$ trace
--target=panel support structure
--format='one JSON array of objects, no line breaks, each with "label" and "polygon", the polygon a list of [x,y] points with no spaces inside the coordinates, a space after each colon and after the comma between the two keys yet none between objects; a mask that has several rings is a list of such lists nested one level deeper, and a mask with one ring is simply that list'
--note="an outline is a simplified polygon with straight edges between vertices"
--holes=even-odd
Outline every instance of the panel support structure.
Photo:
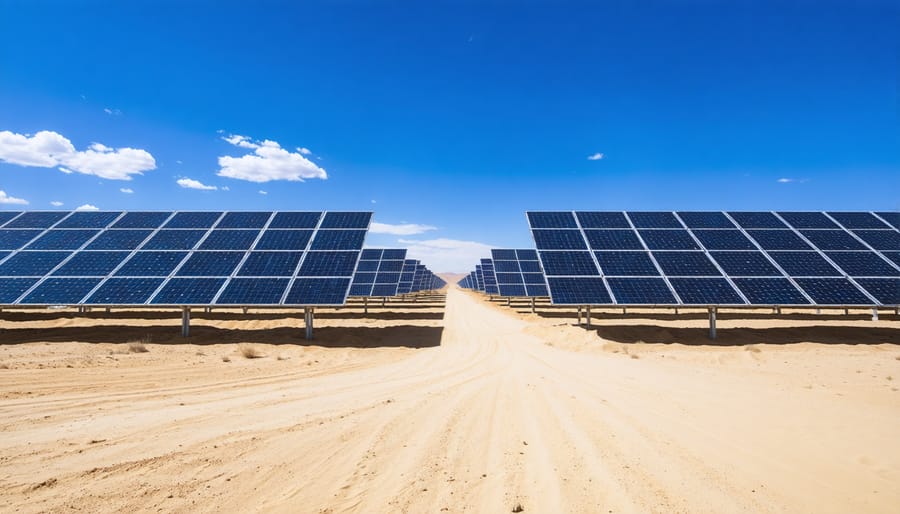
[{"label": "panel support structure", "polygon": [[531,299],[531,311],[532,313],[536,313],[535,303],[535,299],[533,296]]},{"label": "panel support structure", "polygon": [[709,307],[709,338],[715,340],[716,338],[716,319],[717,309],[714,307]]},{"label": "panel support structure", "polygon": [[190,333],[190,309],[187,307],[182,307],[182,337],[189,337]]},{"label": "panel support structure", "polygon": [[313,327],[314,317],[313,308],[309,307],[304,309],[305,323],[305,340],[313,340]]},{"label": "panel support structure", "polygon": [[367,314],[368,312],[368,297],[364,297],[364,313]]},{"label": "panel support structure", "polygon": [[877,308],[873,308],[872,311],[872,320],[874,321],[878,321],[879,317],[878,316],[878,310]]},{"label": "panel support structure", "polygon": [[586,327],[589,331],[591,328],[591,310],[590,305],[589,305],[585,307],[585,311]]}]

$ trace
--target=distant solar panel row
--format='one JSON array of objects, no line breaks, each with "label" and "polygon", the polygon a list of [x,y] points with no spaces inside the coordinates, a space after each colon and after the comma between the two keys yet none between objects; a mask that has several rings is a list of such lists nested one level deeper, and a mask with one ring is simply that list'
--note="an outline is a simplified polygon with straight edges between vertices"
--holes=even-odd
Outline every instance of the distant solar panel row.
[{"label": "distant solar panel row", "polygon": [[900,305],[900,217],[895,213],[833,212],[527,212],[528,217],[553,304],[692,305],[844,305],[849,306]]},{"label": "distant solar panel row", "polygon": [[492,261],[500,297],[545,297],[549,296],[542,268],[539,259],[537,251],[529,249],[492,249]]},{"label": "distant solar panel row", "polygon": [[359,297],[389,297],[397,295],[406,255],[406,249],[363,249],[350,291],[350,296]]},{"label": "distant solar panel row", "polygon": [[339,305],[345,302],[371,218],[370,212],[79,212],[33,211],[16,213],[0,212],[0,305],[144,305]]}]

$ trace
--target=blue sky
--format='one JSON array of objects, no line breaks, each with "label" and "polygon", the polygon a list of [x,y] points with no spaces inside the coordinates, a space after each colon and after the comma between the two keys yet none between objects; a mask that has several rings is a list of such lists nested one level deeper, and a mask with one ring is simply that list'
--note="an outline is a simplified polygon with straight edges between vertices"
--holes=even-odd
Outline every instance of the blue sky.
[{"label": "blue sky", "polygon": [[214,209],[375,210],[379,229],[368,237],[369,246],[410,247],[436,271],[467,271],[489,247],[533,247],[524,215],[526,209],[664,210],[681,209],[900,210],[900,117],[897,113],[900,9],[897,2],[587,2],[428,2],[426,6],[402,2],[128,2],[123,4],[0,0],[0,209],[71,209],[88,204],[103,209]]}]

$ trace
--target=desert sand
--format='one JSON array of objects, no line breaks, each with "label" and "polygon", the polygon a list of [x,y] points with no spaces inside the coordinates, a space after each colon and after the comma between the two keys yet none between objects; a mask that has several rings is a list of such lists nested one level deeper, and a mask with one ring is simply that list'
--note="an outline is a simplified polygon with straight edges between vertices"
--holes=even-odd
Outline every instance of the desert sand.
[{"label": "desert sand", "polygon": [[575,325],[574,310],[542,307],[533,315],[526,303],[493,300],[451,287],[447,294],[371,307],[365,317],[360,306],[318,311],[315,341],[303,341],[302,313],[270,311],[194,313],[191,338],[180,338],[178,312],[113,311],[84,314],[58,311],[0,312],[0,512],[345,512],[726,513],[730,512],[897,513],[900,500],[900,318],[884,311],[879,322],[865,312],[787,312],[777,317],[766,311],[719,314],[719,340],[706,339],[706,312],[595,310],[592,330]]}]

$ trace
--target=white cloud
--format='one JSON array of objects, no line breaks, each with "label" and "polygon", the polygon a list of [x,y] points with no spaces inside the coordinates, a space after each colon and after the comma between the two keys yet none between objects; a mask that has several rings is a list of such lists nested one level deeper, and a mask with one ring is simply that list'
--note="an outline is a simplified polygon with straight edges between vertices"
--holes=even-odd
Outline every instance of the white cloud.
[{"label": "white cloud", "polygon": [[216,186],[206,185],[201,182],[200,181],[188,178],[181,178],[176,181],[179,186],[183,188],[200,190],[213,191],[218,189]]},{"label": "white cloud", "polygon": [[377,203],[376,200],[372,199],[371,202],[372,204],[376,204]]},{"label": "white cloud", "polygon": [[10,196],[4,191],[0,189],[0,204],[26,205],[29,203],[27,200]]},{"label": "white cloud", "polygon": [[222,185],[221,190],[226,191],[230,191],[230,187],[226,186],[223,186]]},{"label": "white cloud", "polygon": [[97,211],[100,209],[99,208],[91,204],[84,204],[74,209],[77,211]]},{"label": "white cloud", "polygon": [[301,152],[295,153],[289,152],[283,148],[275,141],[267,140],[261,142],[253,141],[245,136],[235,135],[230,135],[222,138],[234,146],[254,150],[253,153],[238,157],[230,156],[219,156],[218,161],[220,168],[218,175],[225,177],[262,183],[274,180],[301,181],[305,179],[327,179],[326,171],[304,157]]},{"label": "white cloud", "polygon": [[604,154],[599,152],[588,156],[587,159],[593,161],[601,160],[604,158]]},{"label": "white cloud", "polygon": [[779,183],[804,183],[808,181],[808,179],[785,178],[784,178],[781,178],[777,179],[778,184]]},{"label": "white cloud", "polygon": [[438,272],[450,272],[459,273],[471,271],[476,265],[480,263],[480,259],[490,257],[492,246],[478,242],[440,238],[431,240],[409,240],[401,239],[397,241],[408,248],[407,259],[419,259],[433,271]]},{"label": "white cloud", "polygon": [[118,109],[104,108],[104,112],[109,115],[116,116],[122,115],[122,111]]},{"label": "white cloud", "polygon": [[257,192],[261,195],[267,195],[268,193],[268,192],[263,190],[260,190]]},{"label": "white cloud", "polygon": [[430,225],[416,224],[389,224],[376,222],[372,222],[370,226],[369,232],[377,234],[389,234],[403,236],[421,234],[428,231],[436,230],[438,228]]},{"label": "white cloud", "polygon": [[50,204],[55,207],[59,207],[65,204],[62,203],[64,202],[58,201],[51,201]]},{"label": "white cloud", "polygon": [[55,132],[49,131],[41,131],[33,135],[15,133],[8,131],[0,131],[0,161],[31,167],[58,167],[63,173],[71,173],[75,172],[113,180],[130,180],[132,175],[155,169],[156,163],[152,155],[145,150],[130,148],[111,148],[99,143],[92,143],[87,150],[77,151],[69,139]]},{"label": "white cloud", "polygon": [[123,193],[128,194],[132,194],[134,193],[133,189],[129,188],[120,188],[120,192]]},{"label": "white cloud", "polygon": [[304,147],[298,147],[297,150],[300,153],[304,155],[309,155],[312,153],[311,150],[308,149]]}]

